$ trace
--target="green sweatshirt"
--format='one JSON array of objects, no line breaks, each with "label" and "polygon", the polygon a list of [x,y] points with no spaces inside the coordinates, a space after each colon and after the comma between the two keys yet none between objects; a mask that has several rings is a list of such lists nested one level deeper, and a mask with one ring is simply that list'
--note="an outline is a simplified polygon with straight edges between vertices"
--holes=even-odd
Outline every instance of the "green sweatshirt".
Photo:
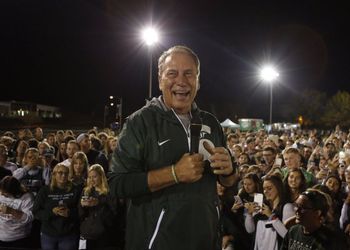
[{"label": "green sweatshirt", "polygon": [[[57,237],[69,235],[74,234],[79,234],[79,224],[78,209],[78,205],[80,198],[80,190],[77,186],[73,185],[72,189],[69,191],[57,188],[51,190],[49,186],[45,186],[41,188],[36,198],[33,209],[33,213],[36,218],[41,221],[41,232],[48,235],[53,237]],[[65,206],[69,208],[69,215],[67,218],[54,214],[52,210],[55,206],[56,207],[61,205]]]}]

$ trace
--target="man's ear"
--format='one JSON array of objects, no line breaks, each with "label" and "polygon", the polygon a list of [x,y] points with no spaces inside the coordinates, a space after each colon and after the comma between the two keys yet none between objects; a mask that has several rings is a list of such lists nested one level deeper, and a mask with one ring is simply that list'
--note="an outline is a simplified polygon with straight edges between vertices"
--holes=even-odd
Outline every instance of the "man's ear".
[{"label": "man's ear", "polygon": [[324,217],[322,214],[321,210],[316,210],[318,217],[320,218]]},{"label": "man's ear", "polygon": [[158,79],[159,87],[160,91],[162,91],[162,87],[160,74],[159,76],[158,74]]}]

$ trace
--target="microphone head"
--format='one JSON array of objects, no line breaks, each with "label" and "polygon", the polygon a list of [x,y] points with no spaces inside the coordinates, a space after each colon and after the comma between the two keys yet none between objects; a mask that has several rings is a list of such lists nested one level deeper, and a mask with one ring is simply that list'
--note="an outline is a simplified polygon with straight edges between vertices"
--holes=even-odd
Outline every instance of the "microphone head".
[{"label": "microphone head", "polygon": [[190,126],[191,136],[199,137],[200,135],[201,130],[202,126],[202,124],[200,124],[192,123]]},{"label": "microphone head", "polygon": [[194,136],[199,137],[202,126],[202,121],[198,113],[193,113],[193,116],[192,116],[190,128],[191,132],[191,136]]}]

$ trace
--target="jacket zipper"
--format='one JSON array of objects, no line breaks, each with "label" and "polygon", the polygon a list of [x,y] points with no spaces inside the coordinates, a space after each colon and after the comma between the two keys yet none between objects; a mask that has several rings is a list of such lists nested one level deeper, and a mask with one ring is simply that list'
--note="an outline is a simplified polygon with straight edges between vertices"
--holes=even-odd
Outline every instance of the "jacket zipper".
[{"label": "jacket zipper", "polygon": [[[182,122],[181,120],[173,109],[171,109],[178,120],[182,126],[187,136],[188,144],[188,148],[190,152],[191,144],[191,139],[190,128],[190,124],[186,130],[186,128]],[[190,116],[192,119],[192,115],[190,112]]]},{"label": "jacket zipper", "polygon": [[218,218],[220,221],[220,213],[219,206],[217,204],[216,207]]},{"label": "jacket zipper", "polygon": [[161,211],[160,215],[157,222],[155,230],[150,241],[148,249],[151,249],[153,245],[155,239],[158,233],[161,222],[162,222],[165,211],[164,207]]}]

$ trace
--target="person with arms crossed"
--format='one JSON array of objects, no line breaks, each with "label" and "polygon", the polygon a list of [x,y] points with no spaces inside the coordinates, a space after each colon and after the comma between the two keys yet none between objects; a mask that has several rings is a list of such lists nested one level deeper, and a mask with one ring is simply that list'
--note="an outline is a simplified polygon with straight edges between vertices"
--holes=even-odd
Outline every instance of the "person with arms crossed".
[{"label": "person with arms crossed", "polygon": [[[186,250],[196,249],[212,250],[221,248],[219,233],[219,206],[216,185],[217,179],[223,186],[229,186],[233,184],[235,178],[230,154],[226,148],[226,141],[221,126],[215,117],[207,112],[200,110],[194,102],[199,86],[200,63],[196,54],[186,46],[175,46],[164,52],[159,59],[158,66],[159,87],[162,93],[160,97],[152,99],[142,108],[129,117],[120,135],[118,146],[113,155],[111,165],[112,173],[110,179],[111,193],[121,198],[128,198],[128,206],[126,233],[126,250],[148,249],[167,250],[179,249]],[[191,120],[201,124],[198,137],[194,137],[194,128],[191,135]],[[194,147],[199,147],[198,152],[188,152],[197,151]]]}]

